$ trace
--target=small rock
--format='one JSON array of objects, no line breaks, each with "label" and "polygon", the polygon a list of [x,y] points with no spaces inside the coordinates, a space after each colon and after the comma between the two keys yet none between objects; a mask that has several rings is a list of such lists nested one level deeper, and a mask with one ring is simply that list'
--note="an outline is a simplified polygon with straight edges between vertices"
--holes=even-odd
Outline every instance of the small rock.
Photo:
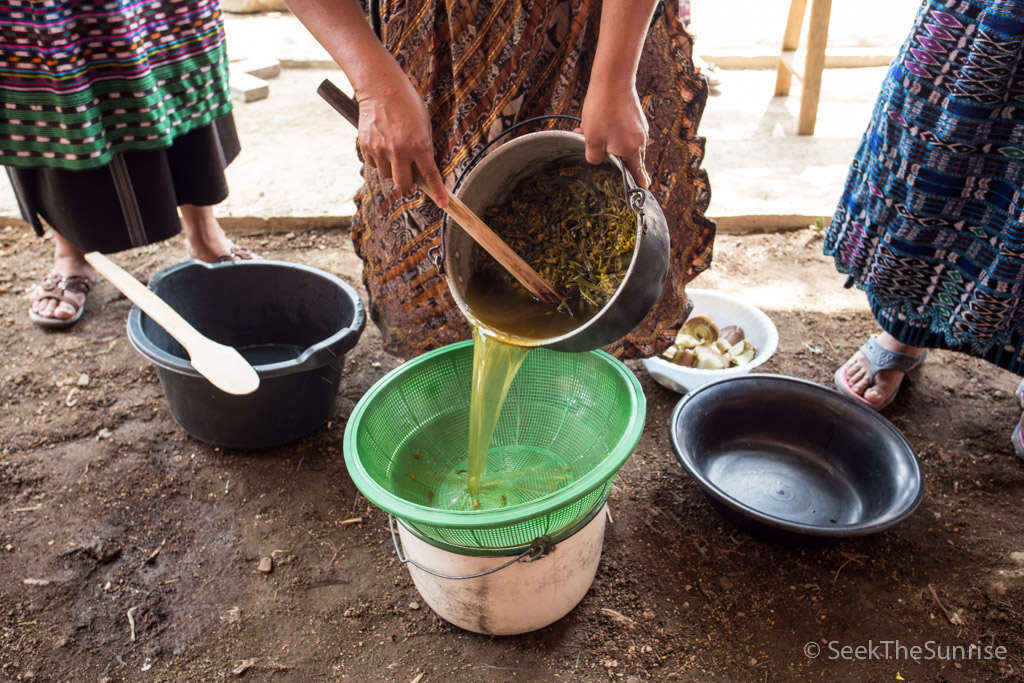
[{"label": "small rock", "polygon": [[234,606],[221,614],[219,618],[229,624],[235,624],[240,623],[242,619],[239,607]]},{"label": "small rock", "polygon": [[626,682],[627,683],[641,683],[640,678],[636,676],[630,675],[632,676],[627,677]]},{"label": "small rock", "polygon": [[751,657],[749,660],[748,664],[751,668],[757,666],[758,662],[757,658]]},{"label": "small rock", "polygon": [[237,666],[232,669],[232,673],[236,676],[241,676],[249,669],[256,665],[258,658],[243,659]]},{"label": "small rock", "polygon": [[271,557],[265,556],[260,559],[257,568],[258,571],[264,573],[270,573],[273,568],[273,561]]},{"label": "small rock", "polygon": [[9,543],[4,546],[5,551],[9,552],[13,552],[14,550],[14,546]]},{"label": "small rock", "polygon": [[414,601],[409,604],[409,609],[412,610],[419,610],[420,608],[420,604],[416,601]]},{"label": "small rock", "polygon": [[83,387],[87,386],[90,382],[90,378],[88,374],[82,373],[78,379],[77,384],[78,386]]}]

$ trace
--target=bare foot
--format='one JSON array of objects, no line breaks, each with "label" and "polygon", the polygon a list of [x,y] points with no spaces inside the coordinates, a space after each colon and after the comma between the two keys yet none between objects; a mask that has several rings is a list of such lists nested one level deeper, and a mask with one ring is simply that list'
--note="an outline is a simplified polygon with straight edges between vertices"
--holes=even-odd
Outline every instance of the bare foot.
[{"label": "bare foot", "polygon": [[183,228],[186,238],[186,249],[189,257],[209,263],[221,261],[253,258],[252,255],[236,246],[227,236],[214,215],[212,206],[181,205],[181,211]]},{"label": "bare foot", "polygon": [[[861,397],[872,406],[879,406],[897,390],[905,376],[904,372],[893,369],[881,370],[874,376],[874,383],[870,384],[871,365],[859,349],[847,362],[844,370],[846,379],[851,391]],[[924,355],[925,349],[903,344],[886,332],[881,332],[875,340],[884,349],[917,357]]]}]

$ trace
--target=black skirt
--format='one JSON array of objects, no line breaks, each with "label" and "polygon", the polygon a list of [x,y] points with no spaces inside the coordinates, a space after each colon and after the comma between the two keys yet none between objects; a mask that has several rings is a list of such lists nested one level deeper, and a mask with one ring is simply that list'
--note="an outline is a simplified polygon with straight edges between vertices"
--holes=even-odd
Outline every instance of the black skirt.
[{"label": "black skirt", "polygon": [[119,154],[105,167],[86,170],[6,167],[24,219],[42,236],[44,228],[42,220],[79,249],[111,253],[168,239],[182,231],[177,206],[184,204],[207,206],[222,202],[229,195],[224,170],[241,150],[232,113],[228,113],[176,139],[171,147],[148,151],[135,151]]}]

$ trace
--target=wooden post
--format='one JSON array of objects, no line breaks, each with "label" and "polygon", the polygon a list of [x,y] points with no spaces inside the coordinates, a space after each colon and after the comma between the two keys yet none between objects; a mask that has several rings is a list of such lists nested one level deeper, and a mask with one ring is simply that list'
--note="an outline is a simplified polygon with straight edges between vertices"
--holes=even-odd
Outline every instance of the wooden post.
[{"label": "wooden post", "polygon": [[807,50],[800,110],[798,122],[798,135],[813,135],[816,122],[816,114],[819,101],[822,73],[824,66],[832,0],[813,0],[807,42]]},{"label": "wooden post", "polygon": [[832,0],[811,0],[811,13],[807,36],[806,55],[802,67],[797,64],[797,54],[808,0],[791,0],[788,18],[777,68],[776,96],[785,96],[789,94],[792,78],[797,78],[802,84],[801,101],[797,129],[799,135],[813,135],[816,122],[816,114],[819,101],[822,71],[824,67]]},{"label": "wooden post", "polygon": [[786,26],[783,38],[780,57],[777,68],[777,81],[775,91],[775,96],[784,96],[789,94],[793,74],[786,60],[787,53],[793,54],[798,49],[807,0],[791,0]]}]

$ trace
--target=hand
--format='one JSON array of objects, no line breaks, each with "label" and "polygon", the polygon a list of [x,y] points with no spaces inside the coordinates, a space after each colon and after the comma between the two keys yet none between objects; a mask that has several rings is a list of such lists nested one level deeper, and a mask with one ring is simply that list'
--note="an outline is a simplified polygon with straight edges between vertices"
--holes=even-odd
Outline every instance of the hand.
[{"label": "hand", "polygon": [[627,85],[604,84],[591,82],[585,97],[582,114],[582,123],[578,131],[583,133],[586,143],[586,160],[593,164],[601,163],[607,154],[614,154],[621,158],[639,186],[646,189],[651,185],[645,166],[645,151],[648,140],[648,124],[635,88],[631,82]]},{"label": "hand", "polygon": [[359,124],[358,143],[366,164],[379,170],[382,176],[392,179],[399,191],[409,193],[416,187],[416,171],[422,176],[428,193],[442,209],[447,203],[447,192],[440,172],[435,162],[429,117],[419,93],[403,75],[378,92],[356,93],[359,104]]}]

